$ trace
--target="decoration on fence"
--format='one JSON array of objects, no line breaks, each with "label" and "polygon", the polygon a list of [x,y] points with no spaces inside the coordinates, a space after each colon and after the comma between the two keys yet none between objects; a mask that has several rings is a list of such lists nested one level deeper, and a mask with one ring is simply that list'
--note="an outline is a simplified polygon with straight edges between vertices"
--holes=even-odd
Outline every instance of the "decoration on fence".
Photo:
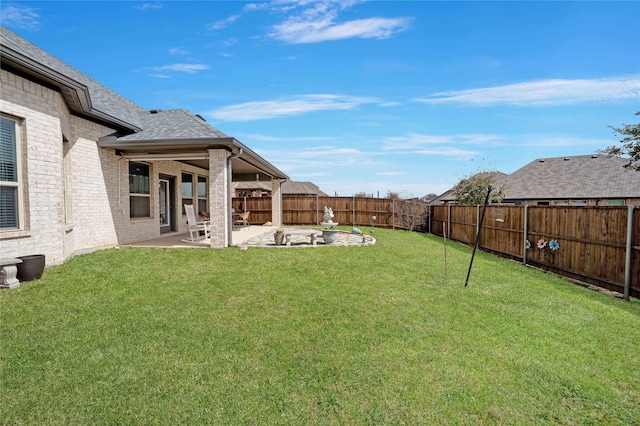
[{"label": "decoration on fence", "polygon": [[543,250],[544,250],[547,245],[547,241],[541,238],[541,239],[538,240],[537,245],[538,249]]},{"label": "decoration on fence", "polygon": [[[541,254],[541,258],[543,258],[547,255],[550,256],[551,261],[553,260],[553,256],[556,251],[560,249],[560,245],[558,241],[554,239],[549,241],[548,241],[543,238],[541,238],[537,241],[536,246],[539,250]],[[526,239],[525,244],[525,249],[529,251],[532,249],[532,245],[530,241]]]},{"label": "decoration on fence", "polygon": [[372,217],[370,221],[371,226],[370,233],[373,233],[373,231],[375,227],[376,216],[372,216]]}]

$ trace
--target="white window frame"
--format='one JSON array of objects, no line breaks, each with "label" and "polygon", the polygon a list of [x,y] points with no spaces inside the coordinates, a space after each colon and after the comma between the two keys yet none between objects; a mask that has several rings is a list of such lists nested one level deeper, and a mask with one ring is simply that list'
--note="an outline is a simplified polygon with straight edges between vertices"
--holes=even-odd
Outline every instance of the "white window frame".
[{"label": "white window frame", "polygon": [[16,195],[17,219],[17,227],[7,228],[0,228],[0,232],[8,232],[24,230],[25,228],[25,213],[23,191],[24,178],[22,172],[23,165],[22,164],[22,126],[23,120],[4,114],[0,114],[0,118],[13,122],[15,131],[16,167],[17,182],[5,181],[0,181],[0,186],[16,188],[17,196]]}]

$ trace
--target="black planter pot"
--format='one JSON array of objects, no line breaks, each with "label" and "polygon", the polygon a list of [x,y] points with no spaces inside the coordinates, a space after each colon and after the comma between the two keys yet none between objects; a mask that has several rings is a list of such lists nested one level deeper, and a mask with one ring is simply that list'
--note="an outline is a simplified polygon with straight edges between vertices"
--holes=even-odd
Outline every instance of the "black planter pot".
[{"label": "black planter pot", "polygon": [[38,255],[33,255],[18,257],[23,262],[17,265],[17,278],[20,282],[31,281],[36,279],[40,279],[43,273],[45,266],[45,254],[36,254]]}]

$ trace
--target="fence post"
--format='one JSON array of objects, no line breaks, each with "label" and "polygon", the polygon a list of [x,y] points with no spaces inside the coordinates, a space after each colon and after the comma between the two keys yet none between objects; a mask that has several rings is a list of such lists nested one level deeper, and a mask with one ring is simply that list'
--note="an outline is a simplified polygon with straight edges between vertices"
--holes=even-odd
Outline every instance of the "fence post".
[{"label": "fence post", "polygon": [[352,208],[352,226],[355,227],[355,195],[353,195]]},{"label": "fence post", "polygon": [[395,229],[395,199],[392,199],[392,229],[396,230]]},{"label": "fence post", "polygon": [[432,207],[430,204],[428,207],[429,220],[428,223],[428,233],[431,234],[432,234],[431,230],[432,224]]},{"label": "fence post", "polygon": [[634,205],[628,206],[627,229],[626,249],[625,270],[624,300],[629,301],[630,290],[631,282],[631,268],[632,246],[632,231],[633,225]]},{"label": "fence post", "polygon": [[523,248],[522,246],[523,252],[523,264],[526,265],[527,263],[527,255],[526,242],[528,238],[528,205],[524,205],[524,211],[523,240]]},{"label": "fence post", "polygon": [[451,204],[448,204],[448,208],[447,227],[447,236],[450,240],[451,236],[451,232],[450,234],[451,228]]}]

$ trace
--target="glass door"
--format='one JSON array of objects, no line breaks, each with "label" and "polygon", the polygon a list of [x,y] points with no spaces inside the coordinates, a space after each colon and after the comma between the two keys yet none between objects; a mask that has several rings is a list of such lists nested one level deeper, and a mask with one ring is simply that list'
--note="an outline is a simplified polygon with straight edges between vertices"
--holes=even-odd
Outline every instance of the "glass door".
[{"label": "glass door", "polygon": [[171,210],[170,195],[171,193],[170,188],[170,184],[169,180],[160,179],[159,184],[159,201],[160,207],[159,212],[161,232],[162,233],[171,231]]}]

